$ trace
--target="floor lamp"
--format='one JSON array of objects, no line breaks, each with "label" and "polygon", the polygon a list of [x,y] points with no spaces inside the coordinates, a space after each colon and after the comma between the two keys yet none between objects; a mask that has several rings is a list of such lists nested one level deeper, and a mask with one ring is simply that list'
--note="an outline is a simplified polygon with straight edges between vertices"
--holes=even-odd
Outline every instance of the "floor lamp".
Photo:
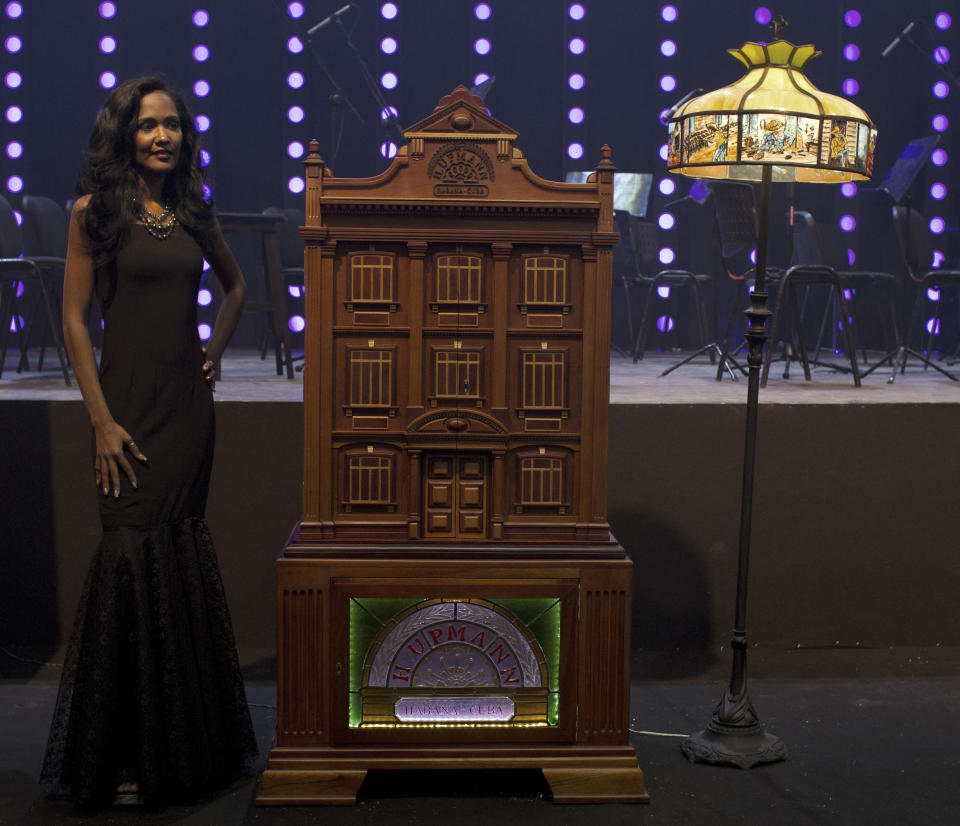
[{"label": "floor lamp", "polygon": [[744,768],[787,758],[786,747],[780,739],[764,730],[748,696],[746,659],[747,651],[746,613],[756,445],[759,381],[769,312],[765,287],[771,185],[782,182],[831,183],[870,179],[873,168],[877,129],[863,110],[843,98],[818,91],[803,74],[802,67],[818,53],[812,45],[795,46],[779,37],[786,23],[781,16],[771,24],[775,39],[768,44],[750,42],[728,51],[745,65],[748,72],[733,84],[694,98],[680,107],[668,122],[668,170],[697,178],[761,182],[755,278],[747,312],[748,380],[735,617],[732,641],[733,658],[730,684],[705,729],[681,741],[681,749],[690,761],[735,765]]}]

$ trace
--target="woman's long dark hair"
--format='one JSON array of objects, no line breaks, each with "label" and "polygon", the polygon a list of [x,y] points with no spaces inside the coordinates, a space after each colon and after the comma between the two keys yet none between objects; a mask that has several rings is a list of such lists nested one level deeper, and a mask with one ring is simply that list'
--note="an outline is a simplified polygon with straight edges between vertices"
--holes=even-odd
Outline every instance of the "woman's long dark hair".
[{"label": "woman's long dark hair", "polygon": [[203,177],[199,160],[199,140],[192,116],[182,98],[164,79],[158,76],[147,76],[125,81],[110,94],[96,120],[77,186],[78,194],[92,196],[81,217],[96,267],[102,268],[111,262],[129,238],[131,226],[138,220],[140,192],[134,154],[140,108],[143,97],[157,91],[165,93],[174,101],[180,121],[182,140],[176,168],[165,178],[163,200],[174,210],[178,220],[196,239],[204,250],[210,249],[215,237],[213,208],[203,195]]}]

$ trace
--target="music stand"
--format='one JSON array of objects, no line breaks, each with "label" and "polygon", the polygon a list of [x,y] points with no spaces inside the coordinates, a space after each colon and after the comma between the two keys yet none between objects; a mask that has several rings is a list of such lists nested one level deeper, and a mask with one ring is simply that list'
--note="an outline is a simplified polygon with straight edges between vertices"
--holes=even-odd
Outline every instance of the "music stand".
[{"label": "music stand", "polygon": [[[903,202],[906,210],[903,244],[907,278],[912,278],[911,267],[911,198],[910,191],[917,176],[927,161],[940,139],[939,134],[911,140],[891,167],[878,187],[862,190],[862,195],[867,199],[891,208]],[[905,371],[907,356],[912,356],[953,380],[958,379],[921,353],[907,346],[909,332],[906,328],[909,323],[907,309],[908,300],[904,290],[902,303],[898,346],[862,373],[860,377],[865,377],[889,361],[893,368],[887,383],[894,383],[898,370]]]}]

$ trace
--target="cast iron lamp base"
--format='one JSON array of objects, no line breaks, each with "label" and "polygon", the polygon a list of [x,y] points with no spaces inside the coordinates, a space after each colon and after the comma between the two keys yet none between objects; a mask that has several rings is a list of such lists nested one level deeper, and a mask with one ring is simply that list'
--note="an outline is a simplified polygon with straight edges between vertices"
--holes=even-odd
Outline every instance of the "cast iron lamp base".
[{"label": "cast iron lamp base", "polygon": [[748,696],[744,694],[737,698],[728,692],[720,702],[707,728],[690,736],[680,743],[681,750],[690,762],[701,762],[719,765],[731,765],[746,769],[762,763],[769,763],[786,760],[788,756],[785,744],[775,735],[765,732],[758,720]]}]

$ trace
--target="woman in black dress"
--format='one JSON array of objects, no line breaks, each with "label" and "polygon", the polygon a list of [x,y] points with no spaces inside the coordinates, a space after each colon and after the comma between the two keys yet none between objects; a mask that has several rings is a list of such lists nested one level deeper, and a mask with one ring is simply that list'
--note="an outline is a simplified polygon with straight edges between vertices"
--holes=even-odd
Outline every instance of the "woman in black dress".
[{"label": "woman in black dress", "polygon": [[[69,353],[96,438],[93,480],[98,488],[103,535],[85,583],[68,650],[42,774],[47,787],[92,808],[110,803],[120,791],[151,806],[192,797],[230,781],[253,764],[256,748],[222,582],[204,517],[214,442],[212,387],[215,366],[239,320],[245,295],[244,280],[203,195],[196,129],[184,102],[161,78],[147,77],[125,82],[111,94],[97,119],[78,186],[80,197],[72,211],[63,300],[64,333]],[[205,354],[196,331],[196,296],[205,257],[223,287],[224,299]],[[104,318],[104,338],[99,371],[86,327],[94,290]]]}]

